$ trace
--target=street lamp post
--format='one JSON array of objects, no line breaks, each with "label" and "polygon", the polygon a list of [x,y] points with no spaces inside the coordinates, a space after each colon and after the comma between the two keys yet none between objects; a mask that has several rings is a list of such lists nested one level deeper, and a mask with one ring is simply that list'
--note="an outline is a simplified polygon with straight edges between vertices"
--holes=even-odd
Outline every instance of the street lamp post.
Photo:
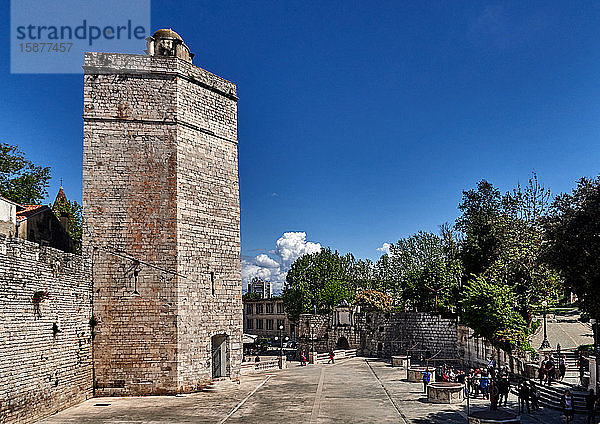
[{"label": "street lamp post", "polygon": [[[596,393],[598,392],[600,385],[600,379],[598,374],[599,368],[599,360],[600,358],[598,350],[598,321],[595,319],[590,319],[590,324],[592,325],[593,337],[593,342],[594,350],[593,348],[594,357],[594,361],[595,369],[594,369],[596,389]],[[591,368],[590,371],[591,373]]]},{"label": "street lamp post", "polygon": [[313,336],[314,328],[314,323],[311,323],[310,325],[311,343],[311,352],[314,352],[314,334]]},{"label": "street lamp post", "polygon": [[280,348],[280,357],[283,357],[283,343],[282,332],[284,328],[284,326],[282,325],[279,326],[279,330]]},{"label": "street lamp post", "polygon": [[540,349],[548,349],[551,347],[547,337],[547,320],[546,316],[547,312],[547,307],[548,303],[544,300],[542,303],[543,309],[544,307],[543,314],[543,318],[544,334],[544,338],[540,347]]}]

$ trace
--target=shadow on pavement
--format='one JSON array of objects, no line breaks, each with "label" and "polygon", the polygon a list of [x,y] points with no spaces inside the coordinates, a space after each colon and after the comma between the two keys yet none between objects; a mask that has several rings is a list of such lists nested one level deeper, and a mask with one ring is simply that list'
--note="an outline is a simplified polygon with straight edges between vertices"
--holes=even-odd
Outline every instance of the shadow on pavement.
[{"label": "shadow on pavement", "polygon": [[456,411],[440,411],[438,412],[432,412],[423,414],[423,416],[415,418],[411,418],[411,423],[414,424],[445,423],[450,424],[458,423],[465,424],[466,420],[463,415]]}]

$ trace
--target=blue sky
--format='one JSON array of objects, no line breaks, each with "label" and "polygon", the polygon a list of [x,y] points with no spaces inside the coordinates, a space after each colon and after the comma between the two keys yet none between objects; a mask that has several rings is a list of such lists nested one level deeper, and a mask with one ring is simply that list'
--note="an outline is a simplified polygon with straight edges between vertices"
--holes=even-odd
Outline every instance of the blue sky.
[{"label": "blue sky", "polygon": [[[305,232],[308,240],[365,258],[377,259],[379,246],[421,230],[437,231],[438,224],[456,219],[461,190],[472,187],[483,177],[505,190],[525,181],[534,168],[543,183],[555,192],[569,191],[578,177],[598,175],[600,116],[600,5],[596,2],[325,2],[153,2],[151,28],[170,27],[179,32],[196,55],[193,63],[238,84],[240,178],[243,252],[250,263],[261,252],[283,263],[274,242],[285,232]],[[82,111],[82,79],[80,75],[10,75],[8,51],[0,56],[0,140],[21,146],[35,162],[53,167],[54,178],[50,192],[53,197],[62,176],[68,196],[81,199]],[[9,5],[4,1],[0,19],[9,24]],[[8,46],[8,32],[0,34],[0,45]]]}]

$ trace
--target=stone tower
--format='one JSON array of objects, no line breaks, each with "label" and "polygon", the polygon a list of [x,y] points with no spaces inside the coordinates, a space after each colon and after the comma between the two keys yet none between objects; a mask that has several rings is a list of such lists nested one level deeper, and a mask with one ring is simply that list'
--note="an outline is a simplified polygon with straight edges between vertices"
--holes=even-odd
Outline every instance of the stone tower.
[{"label": "stone tower", "polygon": [[237,142],[237,101],[235,85],[192,64],[192,55],[180,36],[172,30],[162,29],[147,39],[146,55],[107,53],[86,53],[84,69],[84,141],[83,174],[84,252],[92,262],[94,291],[93,302],[94,361],[96,394],[162,394],[197,390],[216,377],[238,378],[242,352],[242,322],[239,190]]}]

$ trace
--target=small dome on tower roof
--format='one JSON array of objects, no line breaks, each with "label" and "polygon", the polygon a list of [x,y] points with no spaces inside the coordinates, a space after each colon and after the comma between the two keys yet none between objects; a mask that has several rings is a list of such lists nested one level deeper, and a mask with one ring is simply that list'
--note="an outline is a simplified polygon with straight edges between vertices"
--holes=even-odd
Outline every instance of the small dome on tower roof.
[{"label": "small dome on tower roof", "polygon": [[170,29],[160,29],[156,31],[153,35],[154,38],[167,38],[176,39],[182,41],[183,41],[182,37],[174,31],[173,30],[169,28]]}]

